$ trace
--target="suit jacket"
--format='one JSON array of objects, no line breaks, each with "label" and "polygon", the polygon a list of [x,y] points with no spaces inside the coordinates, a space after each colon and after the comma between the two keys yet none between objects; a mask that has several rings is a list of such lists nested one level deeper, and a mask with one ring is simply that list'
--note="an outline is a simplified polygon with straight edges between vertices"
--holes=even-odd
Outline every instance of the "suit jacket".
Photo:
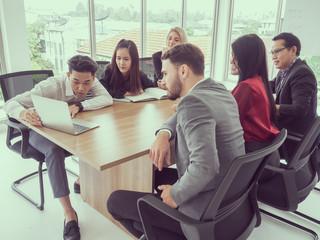
[{"label": "suit jacket", "polygon": [[271,87],[274,93],[276,93],[276,104],[280,104],[280,114],[277,127],[281,130],[282,128],[302,134],[304,134],[312,121],[317,115],[317,84],[316,79],[312,71],[304,60],[297,59],[285,77],[282,84],[280,82],[280,71],[277,76],[271,83]]},{"label": "suit jacket", "polygon": [[[170,130],[175,138],[175,155],[177,168],[179,179],[171,188],[171,195],[178,206],[180,211],[187,215],[196,219],[200,219],[212,198],[217,183],[228,167],[236,157],[245,154],[243,133],[239,118],[237,103],[229,91],[221,84],[216,83],[212,79],[208,78],[200,82],[185,96],[180,100],[177,106],[177,111],[162,127]],[[194,232],[191,227],[182,225],[183,230],[188,239],[195,239]]]},{"label": "suit jacket", "polygon": [[161,79],[163,78],[161,71],[162,67],[162,63],[161,59],[162,51],[159,51],[157,52],[152,55],[152,59],[154,68],[154,81],[156,82]]},{"label": "suit jacket", "polygon": [[274,126],[270,119],[271,112],[270,111],[270,105],[269,101],[261,76],[256,75],[237,84],[237,86],[233,89],[232,94],[236,100],[239,108],[240,121],[244,131],[244,138],[246,142],[272,142],[276,137],[279,133],[278,129]]}]

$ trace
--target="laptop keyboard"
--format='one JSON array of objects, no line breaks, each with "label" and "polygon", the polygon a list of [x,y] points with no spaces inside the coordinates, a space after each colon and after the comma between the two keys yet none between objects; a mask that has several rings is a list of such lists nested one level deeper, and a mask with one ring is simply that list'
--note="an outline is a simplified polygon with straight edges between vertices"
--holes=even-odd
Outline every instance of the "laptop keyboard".
[{"label": "laptop keyboard", "polygon": [[76,133],[80,133],[84,131],[91,129],[90,128],[85,126],[73,123],[74,129]]}]

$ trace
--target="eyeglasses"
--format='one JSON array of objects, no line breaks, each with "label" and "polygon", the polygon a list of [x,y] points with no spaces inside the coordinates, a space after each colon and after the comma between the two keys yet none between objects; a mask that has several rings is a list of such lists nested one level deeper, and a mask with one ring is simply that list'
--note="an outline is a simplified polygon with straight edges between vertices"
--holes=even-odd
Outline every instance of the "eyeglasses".
[{"label": "eyeglasses", "polygon": [[281,48],[273,51],[270,51],[271,56],[275,55],[276,57],[280,55],[278,54],[283,50],[289,47],[283,47],[285,48]]}]

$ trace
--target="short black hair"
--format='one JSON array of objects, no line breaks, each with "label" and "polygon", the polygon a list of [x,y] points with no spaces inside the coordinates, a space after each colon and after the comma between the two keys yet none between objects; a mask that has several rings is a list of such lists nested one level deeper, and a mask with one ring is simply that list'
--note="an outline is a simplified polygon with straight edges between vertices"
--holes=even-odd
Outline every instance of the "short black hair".
[{"label": "short black hair", "polygon": [[69,70],[70,74],[74,70],[78,72],[91,72],[91,75],[94,76],[98,68],[98,66],[96,62],[94,60],[87,56],[81,55],[78,55],[74,56],[68,60]]},{"label": "short black hair", "polygon": [[169,59],[175,66],[179,67],[184,64],[185,64],[192,70],[194,74],[199,75],[204,75],[204,55],[200,49],[199,47],[190,43],[182,43],[175,46],[166,52],[162,55],[162,60],[164,60]]},{"label": "short black hair", "polygon": [[301,48],[301,44],[299,39],[298,38],[298,37],[291,33],[285,32],[279,34],[272,39],[274,41],[279,40],[281,39],[285,41],[285,47],[292,48],[290,47],[296,46],[297,49],[296,54],[298,57],[300,54]]}]

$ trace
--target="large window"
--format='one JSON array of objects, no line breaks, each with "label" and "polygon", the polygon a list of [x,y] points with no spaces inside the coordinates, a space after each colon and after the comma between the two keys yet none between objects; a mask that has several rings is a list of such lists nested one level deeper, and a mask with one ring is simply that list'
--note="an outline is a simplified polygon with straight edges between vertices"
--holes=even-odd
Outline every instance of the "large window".
[{"label": "large window", "polygon": [[[230,88],[236,84],[238,76],[232,76],[229,72],[230,65],[228,56],[226,61],[220,55],[231,51],[229,46],[223,46],[233,41],[239,36],[250,33],[256,33],[262,38],[269,52],[272,44],[272,38],[276,33],[276,21],[278,10],[279,0],[260,1],[252,0],[234,0],[227,3],[233,3],[233,11],[225,11],[228,5],[220,1],[219,8],[227,20],[220,16],[217,27],[213,35],[215,5],[215,1],[209,0],[164,0],[160,1],[144,0],[71,0],[67,1],[59,0],[54,1],[48,0],[24,0],[29,38],[30,54],[33,69],[54,69],[55,74],[67,72],[67,60],[75,54],[85,54],[93,56],[98,60],[110,60],[116,45],[122,38],[133,40],[137,45],[141,57],[148,57],[165,47],[167,33],[171,28],[176,26],[183,27],[187,33],[189,42],[193,43],[200,47],[204,53],[206,66],[206,76],[209,76],[210,69],[213,65],[212,74],[217,73],[216,80],[227,80],[225,84],[231,83]],[[302,56],[310,65],[319,79],[320,75],[319,57],[311,56]],[[95,28],[95,35],[90,37],[89,16],[89,2],[94,4],[94,23],[90,23]],[[225,69],[225,71],[218,71],[210,59],[220,60],[219,69]],[[268,57],[270,74],[274,68],[270,57]],[[229,26],[231,26],[230,38],[225,41],[221,36],[229,36]],[[90,47],[90,40],[96,47]],[[91,53],[90,48],[96,51]]]},{"label": "large window", "polygon": [[40,1],[36,0],[25,0],[26,21],[27,23],[29,43],[31,63],[32,63],[32,69],[53,69],[56,74],[61,74],[67,72],[67,60],[71,57],[80,53],[79,49],[84,46],[89,44],[89,32],[88,9],[88,0],[57,0],[53,1],[49,0],[44,0]]},{"label": "large window", "polygon": [[[313,71],[317,80],[318,84],[319,87],[320,85],[320,56],[305,55],[301,55],[300,58],[306,61],[309,66]],[[320,95],[320,92],[319,93]]]},{"label": "large window", "polygon": [[96,44],[96,60],[106,60],[110,61],[115,48],[118,42],[122,39],[126,39],[131,40],[135,42],[138,48],[139,53],[141,53],[141,21],[140,0],[124,0],[120,1],[116,0],[94,0],[95,16]]},{"label": "large window", "polygon": [[151,57],[153,53],[162,50],[166,45],[166,38],[168,33],[171,28],[176,27],[181,27],[182,19],[182,0],[171,1],[173,0],[163,0],[161,1],[147,1],[147,8],[146,10],[147,14],[146,19],[147,17],[147,21],[146,48],[146,56]]},{"label": "large window", "polygon": [[[3,72],[4,66],[4,55],[2,38],[1,25],[0,28],[0,75],[2,75],[4,71]],[[0,89],[0,106],[4,105],[3,104],[3,96],[1,88]]]},{"label": "large window", "polygon": [[189,42],[194,44],[198,46],[203,52],[205,56],[205,75],[208,77],[210,73],[211,61],[211,52],[212,40],[213,32],[212,34],[213,29],[214,9],[215,9],[214,2],[216,1],[208,0],[188,0],[186,7],[186,31],[188,36]]},{"label": "large window", "polygon": [[[278,5],[278,0],[259,1],[253,0],[234,0],[233,16],[232,27],[231,39],[231,43],[236,39],[242,35],[254,33],[261,37],[265,44],[267,52],[269,52],[271,48],[272,43],[272,39],[275,35],[276,31],[276,21]],[[229,59],[227,63],[228,69],[228,79],[232,84],[229,83],[229,87],[237,85],[238,76],[231,75],[230,70],[230,53]],[[272,68],[273,64],[271,56],[267,55],[268,57],[268,65],[270,71]],[[231,45],[230,47],[230,52],[231,54]]]}]

